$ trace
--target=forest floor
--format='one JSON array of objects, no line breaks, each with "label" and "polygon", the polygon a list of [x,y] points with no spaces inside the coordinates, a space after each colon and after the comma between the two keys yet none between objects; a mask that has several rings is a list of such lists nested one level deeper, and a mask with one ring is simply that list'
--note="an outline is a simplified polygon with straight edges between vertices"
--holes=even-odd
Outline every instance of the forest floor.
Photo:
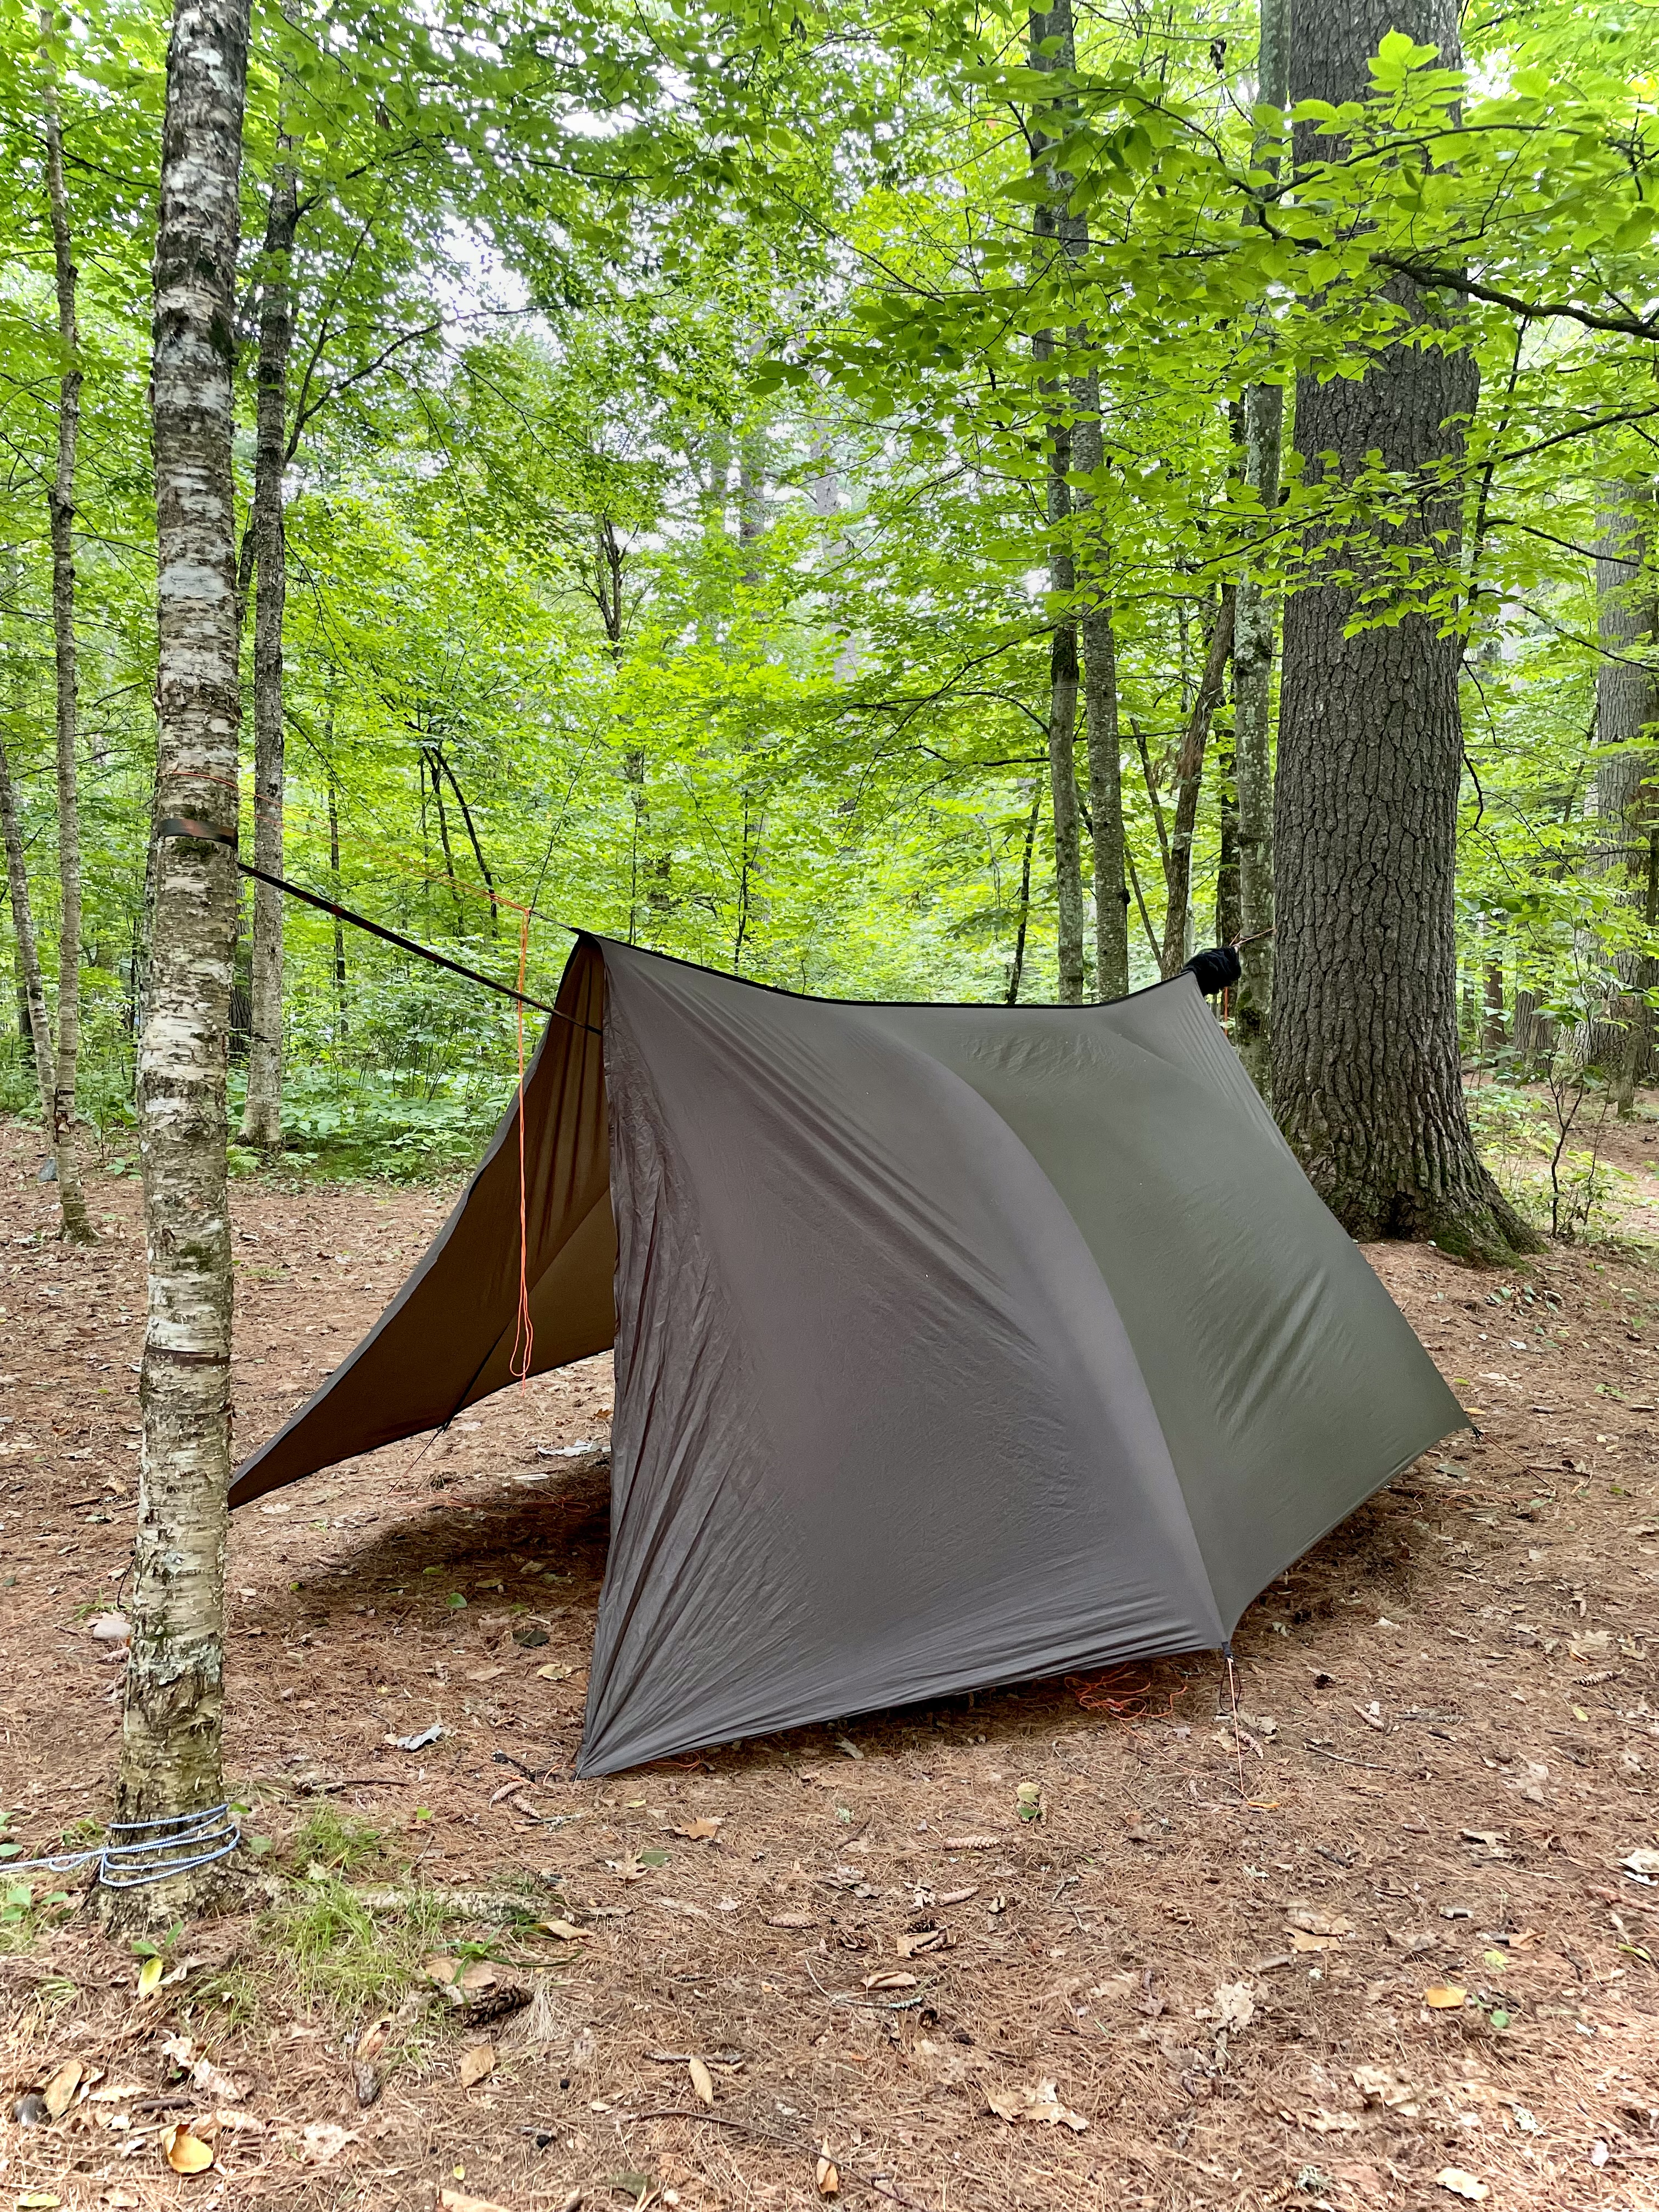
[{"label": "forest floor", "polygon": [[[1655,1585],[1659,1583],[1659,1252],[1632,1233],[1622,1244],[1556,1248],[1519,1273],[1474,1273],[1419,1247],[1368,1254],[1481,1426],[1409,1469],[1261,1598],[1238,1632],[1238,1727],[1213,1655],[1158,1665],[1127,1712],[1091,1708],[1063,1680],[810,1729],[592,1784],[570,1777],[606,1540],[606,1361],[495,1398],[441,1438],[330,1471],[238,1515],[229,1534],[228,1771],[268,1851],[264,1895],[170,1944],[154,1992],[83,1910],[12,1899],[0,1929],[0,2208],[506,2205],[807,2206],[838,2170],[839,2201],[958,2212],[1081,2207],[1659,2207],[1659,2022]],[[128,1565],[143,1293],[137,1184],[94,1174],[94,1251],[56,1245],[31,1133],[0,1128],[0,1801],[26,1853],[100,1833],[116,1756],[120,1662],[88,1632]],[[239,1183],[236,1433],[245,1447],[267,1434],[369,1324],[444,1214],[441,1194]],[[1659,1126],[1644,1121],[1610,1139],[1639,1194]],[[16,2124],[17,2100],[55,2083],[56,2120]],[[173,2177],[167,2142],[214,2154],[199,2178]],[[1021,1825],[1016,1787],[1040,1787],[1042,1819]]]}]

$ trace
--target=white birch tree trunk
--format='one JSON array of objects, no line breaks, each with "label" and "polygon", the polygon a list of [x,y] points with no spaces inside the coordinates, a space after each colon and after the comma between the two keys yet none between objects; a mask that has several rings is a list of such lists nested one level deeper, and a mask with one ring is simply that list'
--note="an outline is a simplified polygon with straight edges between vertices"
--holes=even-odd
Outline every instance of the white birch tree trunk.
[{"label": "white birch tree trunk", "polygon": [[[230,1455],[228,1384],[233,1290],[226,1182],[226,1060],[236,901],[234,860],[223,842],[164,835],[158,844],[146,1015],[139,1050],[139,1109],[149,1273],[147,1328],[141,1389],[143,1430],[128,1674],[117,1794],[118,1818],[133,1821],[204,1811],[222,1800],[223,1560]],[[176,0],[168,60],[154,299],[151,398],[158,532],[159,814],[234,835],[238,818],[239,659],[232,443],[238,190],[249,31],[248,0]],[[217,1887],[218,1867],[104,1896],[111,1919],[167,1923],[200,1905]]]}]

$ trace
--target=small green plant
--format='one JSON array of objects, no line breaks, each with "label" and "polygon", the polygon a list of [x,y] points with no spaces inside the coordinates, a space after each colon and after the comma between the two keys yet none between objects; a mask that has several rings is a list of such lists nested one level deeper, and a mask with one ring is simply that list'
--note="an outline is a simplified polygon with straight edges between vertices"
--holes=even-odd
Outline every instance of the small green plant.
[{"label": "small green plant", "polygon": [[301,1997],[307,2002],[323,2001],[349,2014],[380,2010],[419,1977],[422,1960],[441,1940],[444,1916],[441,1904],[423,1892],[414,1891],[392,1911],[373,1909],[349,1882],[321,1872],[299,1887],[291,1901],[272,1916],[265,1931],[292,1966]]},{"label": "small green plant", "polygon": [[384,1832],[368,1824],[338,1814],[333,1808],[324,1806],[314,1812],[292,1840],[289,1854],[293,1863],[306,1871],[316,1867],[330,1873],[345,1874],[381,1856]]}]

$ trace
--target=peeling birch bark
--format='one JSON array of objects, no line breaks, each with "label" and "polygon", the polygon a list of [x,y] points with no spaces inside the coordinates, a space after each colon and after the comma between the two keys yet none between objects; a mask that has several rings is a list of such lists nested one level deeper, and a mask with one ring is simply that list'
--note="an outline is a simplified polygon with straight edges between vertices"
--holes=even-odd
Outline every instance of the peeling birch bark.
[{"label": "peeling birch bark", "polygon": [[[220,843],[168,837],[158,844],[146,1014],[139,1049],[139,1110],[149,1273],[147,1327],[141,1389],[143,1440],[131,1614],[132,1631],[117,1790],[117,1818],[130,1820],[200,1812],[222,1799],[223,1560],[230,1455],[228,1386],[233,1285],[226,1182],[226,1063],[236,898],[233,856]],[[154,295],[151,396],[158,527],[159,811],[235,832],[240,705],[232,435],[239,176],[249,29],[248,0],[176,0],[168,63]],[[167,1923],[198,1907],[222,1886],[223,1864],[140,1888],[101,1894],[111,1921]]]}]

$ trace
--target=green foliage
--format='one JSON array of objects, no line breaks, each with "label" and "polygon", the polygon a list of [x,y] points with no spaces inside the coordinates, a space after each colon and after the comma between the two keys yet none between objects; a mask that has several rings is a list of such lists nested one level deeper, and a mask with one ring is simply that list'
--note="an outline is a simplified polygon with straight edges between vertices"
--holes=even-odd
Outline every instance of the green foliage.
[{"label": "green foliage", "polygon": [[280,1948],[302,2002],[325,2002],[347,2015],[357,2016],[385,2009],[401,1996],[420,1975],[420,1961],[441,1942],[446,1920],[442,1907],[427,1893],[414,1889],[395,1911],[372,1910],[348,1881],[325,1873],[300,1882],[289,1900],[268,1917],[262,1929],[267,1944]]},{"label": "green foliage", "polygon": [[[507,981],[528,910],[528,989],[550,1000],[575,927],[605,932],[801,991],[891,998],[1002,998],[1022,943],[1024,996],[1055,990],[1054,858],[1046,794],[1051,554],[1064,542],[1113,616],[1129,856],[1134,981],[1155,975],[1172,768],[1220,588],[1250,572],[1279,600],[1320,564],[1355,584],[1359,624],[1429,620],[1466,641],[1458,925],[1476,1007],[1489,968],[1556,1024],[1607,1038],[1622,982],[1659,944],[1597,830],[1598,486],[1653,478],[1651,259],[1659,198],[1649,9],[1616,18],[1540,0],[1470,27],[1464,76],[1396,33],[1382,40],[1364,103],[1301,108],[1298,173],[1285,117],[1255,101],[1254,15],[1242,5],[1079,19],[1074,69],[1033,69],[1020,15],[929,9],[628,12],[586,0],[556,31],[510,5],[308,17],[257,9],[245,172],[246,283],[253,298],[280,131],[300,179],[288,530],[286,871],[294,880]],[[153,528],[144,407],[148,281],[167,14],[145,0],[99,0],[59,69],[85,333],[80,568],[86,877],[81,1106],[112,1160],[129,1160],[154,765]],[[286,1122],[292,1165],[311,1174],[447,1176],[476,1157],[516,1079],[520,1036],[511,1007],[296,904],[286,911]],[[46,504],[57,348],[39,147],[39,19],[0,11],[0,129],[11,164],[0,295],[0,726],[13,766],[50,984],[58,973]],[[1293,448],[1297,378],[1361,377],[1381,348],[1401,342],[1474,353],[1482,391],[1461,452],[1420,469],[1318,478]],[[1282,384],[1291,406],[1283,504],[1269,514],[1243,483],[1235,410],[1247,384]],[[1102,454],[1060,525],[1046,512],[1045,447],[1091,376],[1103,396]],[[1206,936],[1220,854],[1220,776],[1211,769],[1199,805],[1193,906]],[[1089,234],[1078,252],[1038,250],[1032,211],[1061,181]],[[0,1109],[32,1111],[29,1056],[9,1025]],[[252,457],[253,347],[238,359],[241,507]],[[1025,125],[1042,112],[1052,174],[1035,174]],[[1458,542],[1413,526],[1425,509],[1459,517]]]},{"label": "green foliage", "polygon": [[330,1874],[347,1875],[382,1856],[383,1832],[362,1820],[341,1814],[326,1804],[317,1808],[288,1844],[286,1856],[293,1865],[308,1875],[317,1869]]}]

